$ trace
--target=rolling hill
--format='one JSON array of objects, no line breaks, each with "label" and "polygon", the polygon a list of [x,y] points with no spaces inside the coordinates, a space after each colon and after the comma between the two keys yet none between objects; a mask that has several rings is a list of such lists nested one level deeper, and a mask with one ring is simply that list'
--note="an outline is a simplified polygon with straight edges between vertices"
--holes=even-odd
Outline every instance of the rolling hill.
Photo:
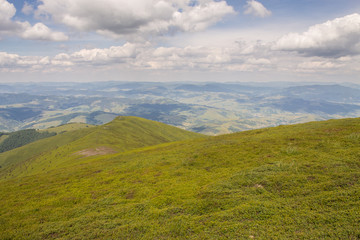
[{"label": "rolling hill", "polygon": [[[0,193],[0,238],[5,239],[360,239],[360,119],[345,119],[260,129],[213,137],[204,137],[158,123],[138,118],[124,117],[102,126],[69,132],[33,143],[11,151],[16,156],[26,155],[31,157],[14,162],[7,156],[6,167],[1,168]],[[36,144],[44,147],[44,151],[30,154]],[[58,144],[57,148],[49,148],[50,144]],[[84,150],[92,152],[96,154],[84,154]]]},{"label": "rolling hill", "polygon": [[161,123],[134,117],[118,117],[110,123],[100,126],[83,125],[79,124],[76,125],[72,124],[49,129],[44,132],[52,132],[67,131],[67,132],[26,145],[0,154],[0,165],[3,169],[0,173],[0,177],[8,178],[32,174],[35,172],[40,172],[68,164],[77,164],[81,159],[81,157],[111,154],[142,147],[154,145],[162,143],[203,136],[201,134],[193,133]]}]

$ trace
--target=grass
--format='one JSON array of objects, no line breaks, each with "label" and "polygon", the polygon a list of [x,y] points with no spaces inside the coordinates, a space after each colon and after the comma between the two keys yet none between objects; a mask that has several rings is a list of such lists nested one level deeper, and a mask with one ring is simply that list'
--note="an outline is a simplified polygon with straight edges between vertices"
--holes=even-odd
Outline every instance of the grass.
[{"label": "grass", "polygon": [[101,126],[77,129],[73,131],[69,131],[59,135],[41,140],[7,152],[0,154],[0,165],[3,169],[0,173],[0,178],[6,179],[38,173],[44,172],[55,168],[75,165],[84,160],[76,153],[87,149],[91,150],[100,147],[106,147],[114,152],[121,152],[135,148],[159,144],[162,143],[200,137],[204,135],[190,132],[161,123],[134,117],[119,117],[107,124]]},{"label": "grass", "polygon": [[[159,145],[134,147],[114,154],[84,158],[79,162],[24,176],[20,175],[2,181],[0,187],[0,227],[1,239],[360,239],[360,137],[360,119],[345,119],[269,128],[213,137],[163,143]],[[68,149],[76,149],[81,144],[80,140]],[[105,137],[98,140],[104,145]],[[54,156],[53,161],[59,160]]]},{"label": "grass", "polygon": [[90,128],[95,126],[93,125],[82,123],[68,123],[70,124],[66,124],[56,127],[51,127],[47,129],[38,130],[41,132],[50,132],[59,134],[62,133],[77,130],[85,128]]}]

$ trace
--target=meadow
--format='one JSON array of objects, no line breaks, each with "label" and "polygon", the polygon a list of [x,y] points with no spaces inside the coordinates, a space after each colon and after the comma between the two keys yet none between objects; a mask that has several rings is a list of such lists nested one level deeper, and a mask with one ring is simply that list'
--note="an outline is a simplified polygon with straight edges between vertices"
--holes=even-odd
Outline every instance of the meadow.
[{"label": "meadow", "polygon": [[[0,159],[5,165],[0,171],[0,239],[360,239],[360,119],[345,119],[266,128],[212,137],[195,134],[154,122],[138,118],[124,117],[102,126],[71,131],[32,143],[37,146],[44,146],[43,151],[31,152],[28,145],[1,154]],[[79,151],[92,149],[95,153],[98,147],[106,147],[115,150],[91,155],[78,155]],[[29,155],[13,163],[14,156],[24,156],[24,152]],[[55,149],[50,147],[53,139],[59,144]]]}]

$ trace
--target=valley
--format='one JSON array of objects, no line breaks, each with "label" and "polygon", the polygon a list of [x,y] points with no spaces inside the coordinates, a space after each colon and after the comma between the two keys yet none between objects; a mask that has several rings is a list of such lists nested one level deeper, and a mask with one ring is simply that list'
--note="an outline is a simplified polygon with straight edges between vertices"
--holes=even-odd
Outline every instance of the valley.
[{"label": "valley", "polygon": [[313,84],[269,83],[264,84],[246,83],[189,83],[121,82],[93,82],[91,83],[54,83],[4,84],[0,85],[0,131],[5,132],[31,128],[42,129],[69,123],[83,123],[99,125],[109,122],[117,116],[136,116],[158,121],[188,130],[210,135],[216,135],[266,127],[338,118],[360,117],[360,86],[356,85]]}]

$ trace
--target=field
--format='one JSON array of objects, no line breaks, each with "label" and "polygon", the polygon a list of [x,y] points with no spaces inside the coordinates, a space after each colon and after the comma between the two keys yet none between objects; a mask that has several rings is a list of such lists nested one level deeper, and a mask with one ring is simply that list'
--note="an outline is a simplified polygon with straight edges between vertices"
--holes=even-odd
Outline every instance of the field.
[{"label": "field", "polygon": [[[135,126],[143,126],[142,136],[128,134],[127,142],[146,142],[145,132],[154,129],[155,123],[135,118],[125,118],[109,125],[116,127],[106,134],[106,125],[98,127],[98,132],[94,132],[39,155],[19,162],[15,166],[9,163],[3,170],[0,188],[0,225],[1,239],[360,239],[360,119],[346,119],[267,128],[213,137],[190,135],[176,142],[164,141],[158,145],[148,144],[130,144],[127,149],[120,147],[125,143],[120,141],[114,143],[113,131],[129,124],[136,123],[116,137],[120,139]],[[100,146],[106,146],[118,151],[96,155],[73,155],[78,151],[89,149],[95,150]],[[25,162],[36,170],[24,172],[22,166]],[[164,140],[167,131],[161,133]],[[20,154],[22,149],[15,150]]]}]

